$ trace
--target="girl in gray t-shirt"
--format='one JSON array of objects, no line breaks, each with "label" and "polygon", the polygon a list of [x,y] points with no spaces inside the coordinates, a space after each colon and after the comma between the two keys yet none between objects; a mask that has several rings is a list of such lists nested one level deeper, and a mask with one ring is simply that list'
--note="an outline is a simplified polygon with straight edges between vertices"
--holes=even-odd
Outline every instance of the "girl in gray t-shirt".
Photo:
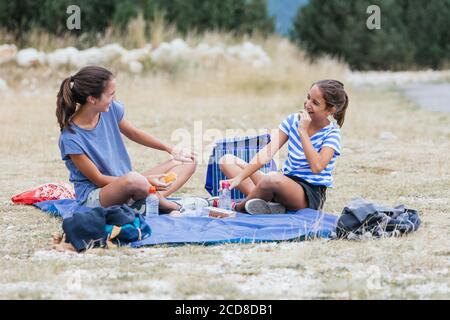
[{"label": "girl in gray t-shirt", "polygon": [[[84,67],[74,75],[63,80],[58,93],[56,114],[61,131],[59,142],[61,157],[70,173],[70,181],[74,183],[77,200],[83,205],[94,207],[100,206],[105,207],[122,204],[130,204],[146,197],[150,186],[155,186],[158,191],[161,212],[170,212],[181,209],[177,203],[164,199],[183,186],[193,174],[196,168],[196,160],[193,152],[188,152],[169,146],[151,135],[133,126],[124,116],[124,108],[122,104],[115,100],[115,92],[116,82],[112,73],[104,68],[93,66]],[[171,155],[172,159],[142,173],[132,171],[131,162],[121,134],[133,141],[147,147],[164,151]],[[170,172],[174,172],[178,178],[172,183],[165,183],[163,178]]]}]

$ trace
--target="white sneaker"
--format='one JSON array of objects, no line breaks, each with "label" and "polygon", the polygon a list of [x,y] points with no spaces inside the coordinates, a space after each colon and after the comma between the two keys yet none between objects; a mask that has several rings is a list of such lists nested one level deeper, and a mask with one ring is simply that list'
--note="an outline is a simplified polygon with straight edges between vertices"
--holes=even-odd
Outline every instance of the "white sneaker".
[{"label": "white sneaker", "polygon": [[180,212],[194,215],[200,215],[204,207],[208,207],[209,203],[207,199],[201,197],[197,197],[193,196],[195,197],[185,197],[179,202],[180,206]]},{"label": "white sneaker", "polygon": [[247,213],[252,214],[281,214],[286,212],[286,208],[280,204],[279,203],[271,202],[263,201],[265,200],[255,198],[255,199],[248,200],[245,205],[245,209]]}]

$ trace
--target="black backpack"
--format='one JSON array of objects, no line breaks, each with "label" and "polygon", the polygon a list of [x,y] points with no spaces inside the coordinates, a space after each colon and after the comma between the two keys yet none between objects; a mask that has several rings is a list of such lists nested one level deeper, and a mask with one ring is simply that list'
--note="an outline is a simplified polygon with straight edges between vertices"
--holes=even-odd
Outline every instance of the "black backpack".
[{"label": "black backpack", "polygon": [[336,234],[338,238],[349,239],[358,239],[374,237],[378,238],[385,237],[400,236],[417,230],[421,223],[418,211],[412,209],[408,209],[401,205],[392,208],[379,205],[375,203],[369,202],[361,198],[355,198],[345,207],[337,223]]}]

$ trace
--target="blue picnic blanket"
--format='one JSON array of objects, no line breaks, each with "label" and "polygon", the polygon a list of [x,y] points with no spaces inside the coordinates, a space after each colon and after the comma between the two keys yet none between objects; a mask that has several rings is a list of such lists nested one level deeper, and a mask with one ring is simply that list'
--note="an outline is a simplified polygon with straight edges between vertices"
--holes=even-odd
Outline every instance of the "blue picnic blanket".
[{"label": "blue picnic blanket", "polygon": [[[162,215],[146,218],[146,222],[150,225],[152,232],[151,236],[141,241],[131,243],[131,247],[138,247],[163,244],[202,244],[207,245],[225,243],[248,243],[278,241],[298,241],[313,238],[329,238],[336,230],[338,216],[311,209],[305,209],[285,214],[272,214],[252,215],[237,213],[236,217],[223,219],[211,218],[206,216],[196,217],[174,217],[167,215]],[[61,200],[39,202],[34,205],[44,211],[64,219],[72,216],[74,212],[87,211],[92,209],[80,205],[74,200],[65,199]]]}]

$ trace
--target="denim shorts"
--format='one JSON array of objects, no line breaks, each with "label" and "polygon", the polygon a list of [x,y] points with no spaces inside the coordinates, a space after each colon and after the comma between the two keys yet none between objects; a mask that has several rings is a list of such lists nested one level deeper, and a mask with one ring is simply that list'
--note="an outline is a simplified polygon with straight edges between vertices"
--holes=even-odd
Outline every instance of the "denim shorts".
[{"label": "denim shorts", "polygon": [[96,188],[89,193],[86,200],[85,201],[81,203],[81,205],[93,208],[98,207],[102,207],[100,203],[99,195],[101,190],[101,188]]}]

